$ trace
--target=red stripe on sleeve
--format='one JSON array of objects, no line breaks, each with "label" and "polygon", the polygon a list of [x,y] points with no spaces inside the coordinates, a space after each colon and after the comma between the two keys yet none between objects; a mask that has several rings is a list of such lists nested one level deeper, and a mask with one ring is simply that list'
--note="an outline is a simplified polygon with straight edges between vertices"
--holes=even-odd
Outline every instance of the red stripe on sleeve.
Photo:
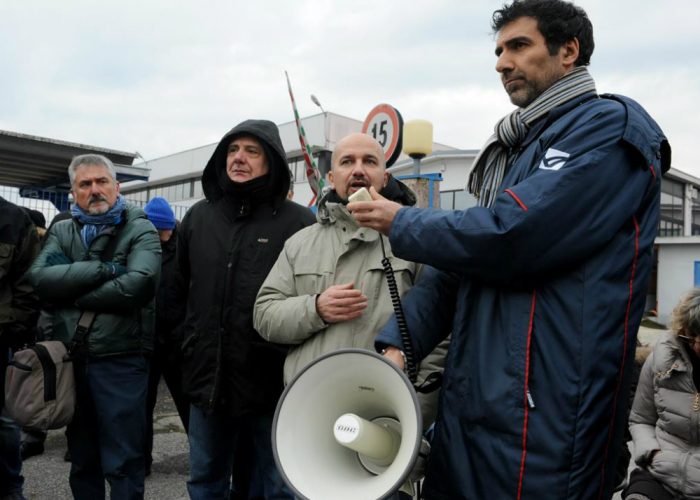
[{"label": "red stripe on sleeve", "polygon": [[512,196],[517,203],[524,211],[528,211],[528,208],[516,194],[510,189],[506,189],[505,192]]}]

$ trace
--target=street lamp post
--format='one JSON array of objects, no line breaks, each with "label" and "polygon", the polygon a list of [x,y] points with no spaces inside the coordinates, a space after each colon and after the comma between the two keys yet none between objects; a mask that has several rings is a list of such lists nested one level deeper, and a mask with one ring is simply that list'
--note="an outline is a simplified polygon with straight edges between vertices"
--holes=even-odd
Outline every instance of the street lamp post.
[{"label": "street lamp post", "polygon": [[432,123],[426,120],[417,119],[408,121],[404,124],[403,135],[403,151],[414,160],[414,169],[413,174],[417,176],[420,175],[420,160],[432,152],[433,134],[433,130]]},{"label": "street lamp post", "polygon": [[417,119],[403,123],[403,152],[413,159],[413,171],[411,175],[402,177],[403,182],[413,190],[417,198],[416,207],[439,207],[439,186],[441,179],[441,174],[421,174],[421,159],[432,153],[433,135],[433,127],[429,121]]}]

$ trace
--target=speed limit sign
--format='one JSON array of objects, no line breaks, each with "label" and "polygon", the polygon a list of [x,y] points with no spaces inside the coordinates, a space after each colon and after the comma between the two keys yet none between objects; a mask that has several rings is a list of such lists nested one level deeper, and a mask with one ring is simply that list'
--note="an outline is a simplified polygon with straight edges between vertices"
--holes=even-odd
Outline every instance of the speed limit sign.
[{"label": "speed limit sign", "polygon": [[398,110],[387,104],[379,104],[372,109],[365,120],[362,127],[362,132],[370,135],[376,139],[384,150],[387,167],[392,165],[401,154],[402,146],[403,120]]}]

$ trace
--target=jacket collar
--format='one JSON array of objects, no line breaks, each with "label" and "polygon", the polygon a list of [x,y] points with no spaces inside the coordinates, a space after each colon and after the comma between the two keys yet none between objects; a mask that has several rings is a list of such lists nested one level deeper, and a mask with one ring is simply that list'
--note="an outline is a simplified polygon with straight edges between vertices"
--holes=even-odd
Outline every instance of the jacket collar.
[{"label": "jacket collar", "polygon": [[658,339],[653,351],[654,353],[654,371],[656,375],[662,378],[666,378],[674,372],[689,372],[691,364],[689,355],[681,342],[673,332],[666,332]]},{"label": "jacket collar", "polygon": [[379,233],[371,228],[360,227],[345,205],[341,203],[331,202],[328,201],[323,204],[324,212],[323,216],[320,215],[322,211],[320,206],[317,217],[320,224],[330,226],[335,225],[339,227],[342,232],[342,237],[345,243],[349,244],[350,241],[355,240],[362,242],[371,242],[376,241],[379,237]]}]

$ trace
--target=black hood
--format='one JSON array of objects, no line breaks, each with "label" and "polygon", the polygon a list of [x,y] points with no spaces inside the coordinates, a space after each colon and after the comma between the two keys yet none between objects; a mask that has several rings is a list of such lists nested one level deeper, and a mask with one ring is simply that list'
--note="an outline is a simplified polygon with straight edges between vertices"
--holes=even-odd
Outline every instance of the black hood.
[{"label": "black hood", "polygon": [[284,199],[287,195],[290,184],[289,168],[287,163],[286,156],[276,123],[266,120],[259,120],[251,119],[238,124],[222,138],[204,169],[201,180],[204,194],[209,201],[216,201],[224,196],[224,192],[219,183],[219,177],[225,169],[228,152],[228,147],[234,138],[241,136],[252,136],[261,142],[268,159],[270,169],[269,180],[275,198]]}]

